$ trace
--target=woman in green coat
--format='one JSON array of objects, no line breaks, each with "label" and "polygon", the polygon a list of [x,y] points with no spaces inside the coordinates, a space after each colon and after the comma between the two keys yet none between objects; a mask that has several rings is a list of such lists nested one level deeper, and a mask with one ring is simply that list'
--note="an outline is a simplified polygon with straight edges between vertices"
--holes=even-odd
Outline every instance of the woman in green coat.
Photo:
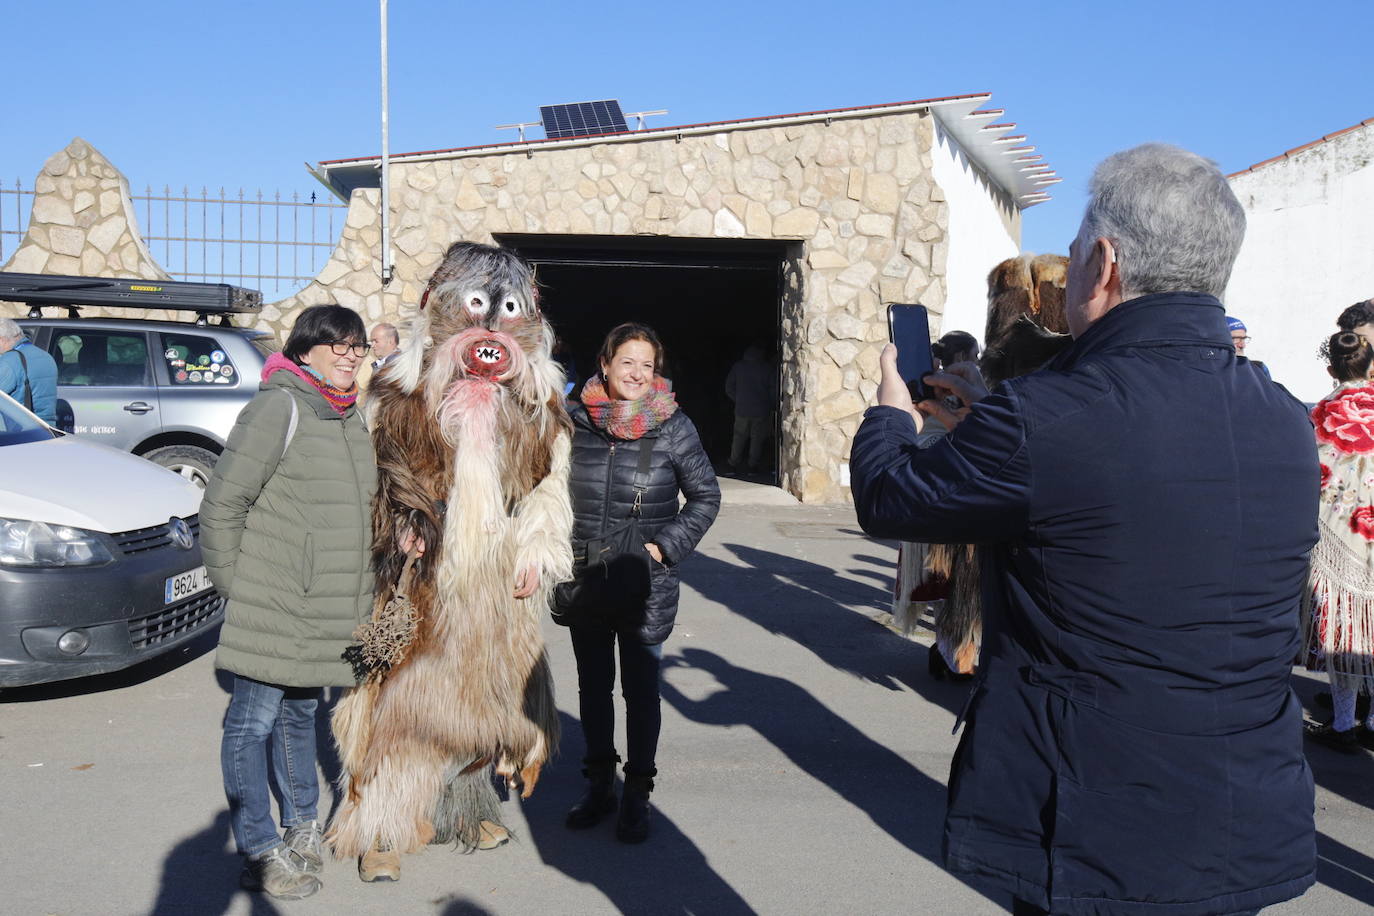
[{"label": "woman in green coat", "polygon": [[[320,305],[302,311],[281,354],[272,355],[264,366],[260,391],[242,411],[206,489],[201,511],[202,549],[211,580],[229,598],[215,664],[233,674],[232,696],[224,723],[221,761],[236,845],[247,860],[240,880],[243,887],[286,898],[306,897],[318,890],[322,860],[316,761],[315,714],[323,686],[353,686],[351,668],[341,659],[355,629],[370,613],[373,588],[368,559],[371,537],[370,502],[377,482],[371,438],[355,405],[358,389],[354,378],[369,349],[362,320],[354,311],[337,305]],[[283,838],[272,818],[267,746],[271,740],[270,767],[277,786]]]}]

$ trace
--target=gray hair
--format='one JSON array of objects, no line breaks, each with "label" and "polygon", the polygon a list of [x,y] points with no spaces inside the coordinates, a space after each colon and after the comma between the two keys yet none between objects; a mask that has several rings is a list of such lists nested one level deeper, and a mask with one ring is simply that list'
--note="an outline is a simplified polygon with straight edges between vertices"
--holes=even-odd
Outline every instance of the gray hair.
[{"label": "gray hair", "polygon": [[394,345],[399,345],[400,339],[398,330],[395,325],[388,322],[382,322],[374,326],[373,330],[386,332]]},{"label": "gray hair", "polygon": [[1246,219],[1243,209],[1215,163],[1187,150],[1165,144],[1149,143],[1114,154],[1097,166],[1090,184],[1090,198],[1078,233],[1079,248],[1099,237],[1109,238],[1117,252],[1123,299],[1159,292],[1196,291],[1222,298],[1245,233]]},{"label": "gray hair", "polygon": [[21,326],[11,318],[7,317],[0,317],[0,340],[8,340],[16,338],[23,337],[25,333]]}]

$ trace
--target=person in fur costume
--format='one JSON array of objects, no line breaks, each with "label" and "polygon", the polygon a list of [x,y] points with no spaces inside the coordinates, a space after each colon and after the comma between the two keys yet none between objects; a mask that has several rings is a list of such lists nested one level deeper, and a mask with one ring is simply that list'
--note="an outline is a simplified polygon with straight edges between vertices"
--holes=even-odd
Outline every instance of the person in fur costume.
[{"label": "person in fur costume", "polygon": [[531,269],[513,253],[501,248],[460,241],[449,248],[422,298],[411,347],[373,381],[368,407],[379,467],[379,485],[373,505],[373,560],[378,585],[372,623],[360,629],[355,662],[361,682],[339,702],[332,721],[343,767],[342,803],[328,836],[338,857],[359,857],[363,880],[397,879],[400,856],[434,842],[456,841],[467,849],[498,844],[505,839],[490,767],[528,797],[558,741],[558,719],[540,622],[552,587],[572,572],[568,483],[571,426],[563,404],[563,373],[551,354],[553,332],[538,308]]},{"label": "person in fur costume", "polygon": [[1306,723],[1307,738],[1348,753],[1357,753],[1362,745],[1373,746],[1374,715],[1368,717],[1362,730],[1357,722],[1356,706],[1359,695],[1374,692],[1374,421],[1374,382],[1370,378],[1374,349],[1367,339],[1349,330],[1332,336],[1323,346],[1330,373],[1339,386],[1311,410],[1321,468],[1320,538],[1310,557],[1309,583],[1302,608],[1306,668],[1328,674],[1335,716],[1330,723]]},{"label": "person in fur costume", "polygon": [[[1025,255],[999,262],[988,275],[988,315],[986,331],[986,347],[975,372],[971,365],[940,374],[944,389],[958,395],[965,384],[992,387],[1005,380],[1032,372],[1045,364],[1071,342],[1064,307],[1067,258],[1061,255]],[[947,593],[935,616],[936,641],[929,657],[928,671],[935,678],[972,676],[981,646],[982,622],[978,550],[973,544],[938,544],[929,546],[925,561],[927,577],[947,583]],[[943,421],[942,429],[953,428],[958,418],[940,415],[945,405],[923,401],[922,412]]]}]

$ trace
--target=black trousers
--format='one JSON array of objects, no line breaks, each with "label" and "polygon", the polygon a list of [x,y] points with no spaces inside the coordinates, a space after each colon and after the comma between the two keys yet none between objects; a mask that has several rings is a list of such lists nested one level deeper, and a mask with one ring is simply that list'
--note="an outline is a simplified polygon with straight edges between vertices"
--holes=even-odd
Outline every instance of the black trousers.
[{"label": "black trousers", "polygon": [[585,625],[570,627],[579,683],[579,710],[588,760],[602,760],[614,757],[615,712],[613,694],[616,671],[616,649],[619,649],[621,687],[626,706],[626,774],[647,777],[656,775],[655,758],[661,723],[659,676],[662,647],[643,645],[633,633],[619,634],[608,626]]}]

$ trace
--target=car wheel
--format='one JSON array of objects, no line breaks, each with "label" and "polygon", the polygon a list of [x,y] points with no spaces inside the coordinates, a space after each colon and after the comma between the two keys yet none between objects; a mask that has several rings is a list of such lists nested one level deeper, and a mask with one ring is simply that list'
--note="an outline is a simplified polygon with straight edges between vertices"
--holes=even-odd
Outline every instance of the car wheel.
[{"label": "car wheel", "polygon": [[185,445],[176,445],[156,449],[142,455],[147,459],[171,470],[203,489],[207,484],[218,458],[215,453],[201,447]]}]

